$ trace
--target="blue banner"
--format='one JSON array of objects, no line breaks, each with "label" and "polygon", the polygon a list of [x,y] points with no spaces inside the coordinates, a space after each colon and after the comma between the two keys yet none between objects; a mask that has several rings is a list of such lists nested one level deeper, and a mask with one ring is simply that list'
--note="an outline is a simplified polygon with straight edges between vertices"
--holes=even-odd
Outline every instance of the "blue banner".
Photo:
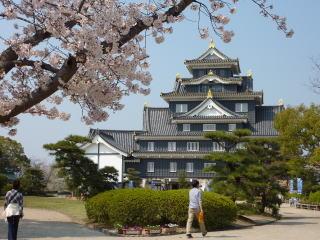
[{"label": "blue banner", "polygon": [[303,186],[303,180],[301,178],[297,178],[297,192],[298,194],[302,194]]},{"label": "blue banner", "polygon": [[290,179],[289,182],[289,192],[292,193],[294,192],[294,183],[293,179]]}]

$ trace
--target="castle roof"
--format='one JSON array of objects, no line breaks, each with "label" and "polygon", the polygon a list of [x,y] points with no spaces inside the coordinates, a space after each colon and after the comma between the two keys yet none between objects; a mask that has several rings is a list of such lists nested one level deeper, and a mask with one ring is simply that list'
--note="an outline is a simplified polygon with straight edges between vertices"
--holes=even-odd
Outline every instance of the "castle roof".
[{"label": "castle roof", "polygon": [[[188,140],[196,139],[200,139],[205,140],[202,131],[192,131],[188,132],[178,131],[176,124],[172,123],[172,120],[179,119],[183,119],[183,117],[178,117],[173,116],[168,108],[152,108],[146,107],[144,110],[144,131],[136,135],[134,139],[175,139],[186,140],[185,136],[188,136]],[[273,121],[275,114],[281,111],[282,106],[256,106],[256,122],[251,124],[250,127],[253,136],[277,136],[278,134],[274,128]],[[224,123],[227,117],[220,116]],[[201,117],[205,119],[210,119],[210,117]]]},{"label": "castle roof", "polygon": [[[180,86],[176,88],[176,91],[169,92],[165,93],[161,93],[161,97],[168,102],[168,101],[172,100],[181,101],[202,101],[207,97],[207,93],[203,92],[186,92],[184,86]],[[263,102],[263,92],[261,91],[248,91],[246,92],[214,92],[213,97],[214,99],[219,100],[255,100],[259,102],[261,105]]]},{"label": "castle roof", "polygon": [[181,84],[184,85],[195,85],[207,82],[213,82],[225,84],[236,84],[241,85],[242,83],[243,78],[241,77],[227,77],[229,78],[219,76],[212,72],[209,72],[209,74],[202,76],[198,78],[192,79],[194,78],[182,78],[181,80]]},{"label": "castle roof", "polygon": [[187,60],[184,62],[189,71],[191,72],[193,68],[214,67],[222,68],[225,67],[231,67],[237,73],[241,73],[240,69],[239,60],[237,59],[232,59],[227,56],[219,50],[218,50],[213,42],[211,42],[208,49],[200,56],[198,58]]},{"label": "castle roof", "polygon": [[114,147],[124,152],[129,154],[130,153],[134,150],[134,136],[137,134],[143,132],[140,130],[106,130],[94,129],[90,129],[89,136],[91,138],[92,138],[97,135],[98,135],[105,141]]},{"label": "castle roof", "polygon": [[252,124],[251,129],[253,137],[254,136],[278,136],[278,133],[274,127],[274,119],[276,114],[283,110],[283,106],[256,106],[256,122]]}]

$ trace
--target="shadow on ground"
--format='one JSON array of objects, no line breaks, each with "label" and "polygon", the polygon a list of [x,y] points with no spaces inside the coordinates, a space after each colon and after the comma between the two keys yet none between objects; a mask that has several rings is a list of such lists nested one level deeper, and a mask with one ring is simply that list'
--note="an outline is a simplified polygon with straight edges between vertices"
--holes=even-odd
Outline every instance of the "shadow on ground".
[{"label": "shadow on ground", "polygon": [[[19,226],[18,238],[26,239],[33,238],[31,239],[42,238],[52,238],[71,237],[75,238],[80,237],[84,237],[91,238],[99,236],[103,236],[103,234],[99,232],[91,230],[81,225],[73,223],[66,222],[48,221],[37,221],[26,219],[28,220],[22,220]],[[7,238],[7,224],[2,220],[0,223],[0,239]]]}]

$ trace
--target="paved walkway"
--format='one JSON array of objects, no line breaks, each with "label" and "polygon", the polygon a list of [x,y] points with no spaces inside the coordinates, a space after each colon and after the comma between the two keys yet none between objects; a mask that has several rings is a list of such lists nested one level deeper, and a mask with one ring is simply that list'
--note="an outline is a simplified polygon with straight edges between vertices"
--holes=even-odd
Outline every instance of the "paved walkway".
[{"label": "paved walkway", "polygon": [[[303,239],[310,240],[318,240],[320,237],[320,211],[305,210],[292,208],[285,206],[280,210],[283,215],[283,219],[270,225],[259,226],[243,229],[223,231],[210,232],[205,239],[212,240],[221,240],[225,239],[240,240],[299,240]],[[20,239],[57,239],[62,240],[95,239],[116,240],[122,238],[108,237],[99,232],[93,231],[85,228],[80,225],[72,223],[69,218],[59,213],[48,211],[32,209],[26,209],[26,218],[22,222],[19,234]],[[124,238],[130,240],[158,240],[176,240],[185,239],[185,235],[175,235],[175,236],[129,238]],[[0,222],[0,239],[5,238],[6,230],[6,226],[2,219]],[[198,233],[193,235],[195,239],[202,238],[201,234]]]}]

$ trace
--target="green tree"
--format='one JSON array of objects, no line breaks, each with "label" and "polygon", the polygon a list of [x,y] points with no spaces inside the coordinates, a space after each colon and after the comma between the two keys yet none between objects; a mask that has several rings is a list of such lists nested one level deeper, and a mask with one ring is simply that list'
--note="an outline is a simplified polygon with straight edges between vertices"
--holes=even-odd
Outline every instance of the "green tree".
[{"label": "green tree", "polygon": [[90,139],[81,136],[71,135],[62,140],[52,144],[48,144],[44,145],[44,148],[50,151],[50,154],[55,156],[56,163],[55,167],[59,169],[58,174],[64,178],[68,189],[72,191],[77,197],[84,196],[92,196],[106,189],[105,180],[98,168],[96,164],[84,155],[85,154],[84,150],[80,149],[78,145],[84,144],[90,142]]},{"label": "green tree", "polygon": [[128,180],[129,181],[133,181],[135,186],[136,187],[140,187],[141,183],[142,180],[140,176],[140,172],[138,171],[134,168],[128,168],[127,171],[126,176]]},{"label": "green tree", "polygon": [[43,195],[46,185],[46,181],[44,171],[38,166],[33,166],[35,167],[30,167],[25,170],[20,180],[21,182],[21,188],[24,194],[29,195]]},{"label": "green tree", "polygon": [[285,194],[286,189],[281,186],[280,181],[287,179],[287,166],[285,161],[280,154],[280,147],[276,139],[272,138],[256,138],[250,137],[250,131],[241,129],[232,133],[220,132],[211,132],[204,135],[226,148],[224,152],[213,152],[205,158],[219,163],[212,168],[216,173],[213,183],[213,190],[217,192],[231,197],[234,201],[239,199],[246,200],[250,203],[254,204],[260,212],[264,212],[267,207],[273,209],[274,213],[277,213],[279,202],[278,194]]},{"label": "green tree", "polygon": [[22,145],[16,141],[6,137],[0,136],[0,173],[6,174],[11,173],[15,173],[23,171],[23,169],[29,167],[30,165],[30,161],[25,154]]},{"label": "green tree", "polygon": [[180,190],[181,189],[185,189],[190,188],[190,185],[186,179],[186,173],[184,171],[180,171],[178,177],[179,175],[178,180]]},{"label": "green tree", "polygon": [[2,174],[0,174],[0,194],[3,195],[4,193],[4,188],[8,183],[8,179],[6,175]]},{"label": "green tree", "polygon": [[111,166],[107,166],[99,170],[100,175],[101,173],[102,179],[105,185],[105,189],[113,189],[117,186],[119,173],[118,174],[118,170]]},{"label": "green tree", "polygon": [[312,104],[309,108],[303,105],[295,107],[288,108],[282,112],[278,113],[275,119],[275,127],[279,133],[279,139],[281,146],[281,152],[285,155],[288,160],[289,172],[291,178],[301,177],[304,181],[304,191],[307,195],[311,191],[315,191],[319,189],[317,182],[318,176],[318,169],[320,166],[320,106]]}]

